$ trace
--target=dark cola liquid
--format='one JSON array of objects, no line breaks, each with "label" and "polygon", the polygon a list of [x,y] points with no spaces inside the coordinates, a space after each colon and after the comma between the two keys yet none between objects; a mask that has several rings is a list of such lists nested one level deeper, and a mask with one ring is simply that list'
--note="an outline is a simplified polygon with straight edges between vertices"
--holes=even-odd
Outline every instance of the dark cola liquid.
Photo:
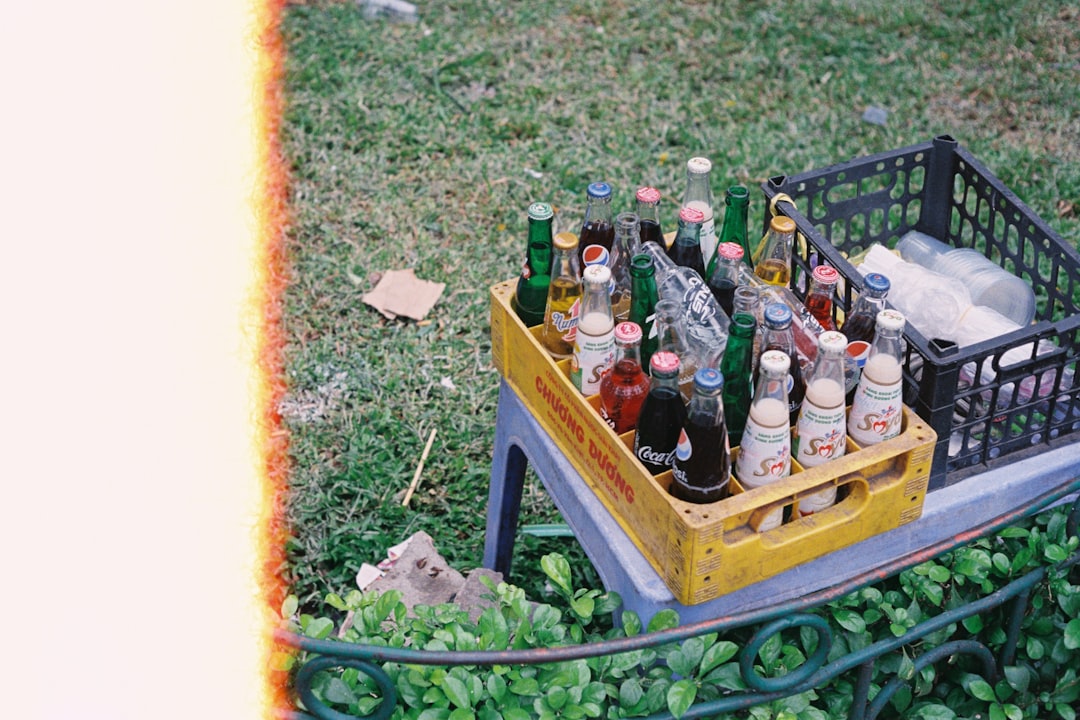
[{"label": "dark cola liquid", "polygon": [[676,453],[673,465],[673,481],[668,491],[675,497],[691,503],[709,503],[721,500],[728,496],[731,471],[725,425],[715,424],[713,417],[703,414],[696,414],[688,418],[685,428],[686,437],[681,444],[689,447],[689,457],[683,461]]},{"label": "dark cola liquid", "polygon": [[876,318],[869,314],[861,313],[850,316],[841,328],[849,343],[859,340],[864,341],[868,343],[872,342],[875,330]]},{"label": "dark cola liquid", "polygon": [[699,245],[674,241],[669,249],[668,255],[675,264],[693,269],[697,272],[699,276],[704,277],[705,271],[701,249]]},{"label": "dark cola liquid", "polygon": [[655,387],[650,390],[643,403],[638,418],[638,426],[634,441],[634,454],[652,475],[658,475],[670,468],[680,433],[686,419],[686,408],[677,388]]},{"label": "dark cola liquid", "polygon": [[714,297],[729,318],[733,316],[733,300],[736,287],[736,283],[728,278],[722,278],[714,283],[710,282],[709,287]]},{"label": "dark cola liquid", "polygon": [[641,243],[653,242],[666,249],[666,243],[663,237],[661,226],[657,221],[642,219],[639,224],[639,232]]},{"label": "dark cola liquid", "polygon": [[[614,227],[610,222],[593,220],[585,223],[580,234],[578,250],[580,266],[583,270],[586,265],[584,254],[587,248],[592,245],[600,245],[610,254],[614,241],[615,231]],[[610,260],[606,264],[610,265]]]}]

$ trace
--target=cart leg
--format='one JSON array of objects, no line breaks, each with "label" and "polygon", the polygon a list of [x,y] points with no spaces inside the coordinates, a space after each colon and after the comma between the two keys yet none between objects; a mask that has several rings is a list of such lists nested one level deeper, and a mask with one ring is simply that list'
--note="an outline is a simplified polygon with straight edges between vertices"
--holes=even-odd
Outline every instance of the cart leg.
[{"label": "cart leg", "polygon": [[[489,489],[487,523],[485,537],[484,566],[502,574],[505,579],[509,577],[525,477],[528,461],[522,449],[512,442],[510,428],[513,422],[499,422],[505,418],[498,417],[497,422]],[[508,389],[504,387],[500,392],[499,416],[507,409],[501,397]]]}]

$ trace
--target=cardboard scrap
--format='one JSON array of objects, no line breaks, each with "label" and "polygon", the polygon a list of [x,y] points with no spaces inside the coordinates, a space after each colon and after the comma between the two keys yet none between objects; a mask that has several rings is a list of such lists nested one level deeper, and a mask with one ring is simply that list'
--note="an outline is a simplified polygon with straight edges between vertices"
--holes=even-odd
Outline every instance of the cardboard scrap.
[{"label": "cardboard scrap", "polygon": [[374,289],[363,296],[363,302],[373,307],[389,319],[394,319],[398,316],[404,316],[416,320],[422,320],[440,298],[445,288],[445,284],[422,280],[416,277],[412,269],[388,271],[384,273]]}]

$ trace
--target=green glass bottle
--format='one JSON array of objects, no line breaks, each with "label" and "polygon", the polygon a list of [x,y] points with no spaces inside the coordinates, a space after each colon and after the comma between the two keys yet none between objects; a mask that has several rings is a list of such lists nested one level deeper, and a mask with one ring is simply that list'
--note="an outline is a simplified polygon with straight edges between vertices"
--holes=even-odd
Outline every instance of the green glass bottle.
[{"label": "green glass bottle", "polygon": [[537,202],[529,206],[528,213],[528,239],[526,256],[511,305],[517,314],[527,327],[531,327],[543,324],[550,280],[553,250],[552,245],[552,230],[553,210],[548,203]]},{"label": "green glass bottle", "polygon": [[754,340],[757,328],[757,321],[753,315],[745,313],[735,313],[731,320],[727,345],[721,368],[721,372],[725,380],[723,391],[724,412],[727,424],[728,435],[731,446],[736,446],[740,444],[753,397],[753,362]]},{"label": "green glass bottle", "polygon": [[[736,185],[728,188],[725,198],[726,208],[720,234],[717,240],[717,247],[720,243],[731,242],[740,245],[743,249],[743,261],[752,269],[752,253],[749,246],[748,229],[749,193],[745,186]],[[717,255],[715,251],[708,262],[705,278],[711,277],[717,262]]]},{"label": "green glass bottle", "polygon": [[648,367],[653,353],[657,350],[658,338],[654,328],[655,308],[659,298],[656,282],[654,260],[649,255],[643,253],[632,256],[630,265],[631,283],[631,301],[629,320],[639,325],[643,334],[641,344],[641,367]]}]

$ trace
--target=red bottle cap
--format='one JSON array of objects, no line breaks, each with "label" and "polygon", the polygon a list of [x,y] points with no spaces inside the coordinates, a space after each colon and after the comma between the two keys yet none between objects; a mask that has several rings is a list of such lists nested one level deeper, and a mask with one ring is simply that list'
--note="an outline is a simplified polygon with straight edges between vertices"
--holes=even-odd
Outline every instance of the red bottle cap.
[{"label": "red bottle cap", "polygon": [[617,324],[614,330],[614,337],[617,342],[628,343],[639,343],[642,338],[642,330],[637,323],[627,321]]},{"label": "red bottle cap", "polygon": [[813,269],[812,278],[822,284],[832,285],[837,283],[839,279],[839,272],[835,269],[829,266],[823,265],[819,265]]},{"label": "red bottle cap", "polygon": [[636,199],[642,202],[651,204],[659,202],[661,198],[660,192],[654,187],[645,186],[640,188],[636,192]]},{"label": "red bottle cap", "polygon": [[665,374],[677,374],[680,364],[679,358],[675,353],[668,351],[660,351],[653,354],[650,360],[650,367],[653,373],[657,372]]},{"label": "red bottle cap", "polygon": [[679,219],[686,222],[703,223],[705,218],[704,213],[700,210],[687,206],[685,206],[680,210]]},{"label": "red bottle cap", "polygon": [[744,250],[739,244],[731,242],[726,242],[718,244],[716,252],[725,259],[740,260],[744,257]]}]

